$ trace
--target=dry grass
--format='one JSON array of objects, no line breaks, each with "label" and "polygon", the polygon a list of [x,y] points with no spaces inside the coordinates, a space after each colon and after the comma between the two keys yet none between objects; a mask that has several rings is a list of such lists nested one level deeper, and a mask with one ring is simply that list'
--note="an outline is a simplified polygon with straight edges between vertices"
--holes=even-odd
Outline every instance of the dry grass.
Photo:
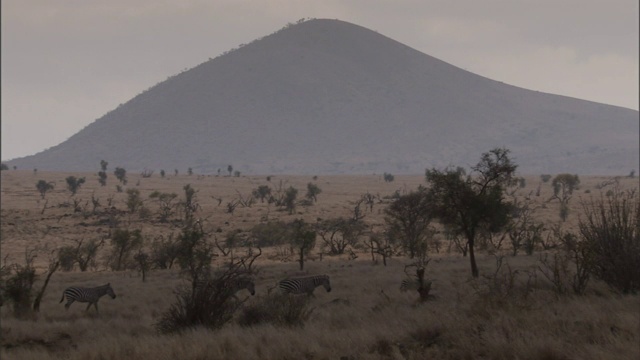
[{"label": "dry grass", "polygon": [[[613,293],[603,284],[592,281],[585,295],[556,297],[550,284],[541,276],[531,279],[526,274],[537,265],[536,256],[505,257],[513,271],[519,270],[514,283],[507,291],[497,290],[487,278],[471,279],[468,259],[454,253],[433,254],[427,269],[427,277],[433,279],[432,300],[419,304],[416,293],[401,293],[399,288],[408,258],[392,258],[387,267],[372,263],[369,253],[359,251],[357,260],[325,256],[306,263],[304,274],[330,274],[333,290],[329,294],[319,287],[310,301],[312,313],[303,328],[274,327],[271,323],[242,328],[234,321],[216,332],[200,329],[178,335],[159,335],[153,326],[174,300],[173,289],[185,281],[176,270],[151,271],[145,284],[135,271],[103,271],[55,273],[42,301],[40,313],[34,320],[15,320],[7,305],[1,308],[2,345],[0,359],[147,359],[183,359],[204,358],[227,359],[418,359],[428,358],[567,359],[640,358],[640,302],[637,295],[621,296]],[[335,176],[327,177],[277,176],[268,183],[264,177],[226,177],[168,176],[164,180],[155,174],[150,179],[130,175],[128,187],[137,187],[146,199],[153,190],[176,193],[182,198],[182,188],[186,183],[197,189],[201,212],[211,229],[247,229],[265,218],[288,220],[301,217],[308,221],[350,214],[357,199],[366,192],[387,196],[396,191],[409,191],[424,183],[422,176],[397,176],[393,183],[385,183],[381,176]],[[71,200],[63,179],[71,174],[18,171],[2,171],[2,256],[20,263],[26,246],[55,247],[72,244],[74,239],[95,237],[108,232],[108,226],[100,223],[98,217],[73,213],[73,209],[56,206]],[[257,186],[268,184],[274,189],[282,179],[285,188],[292,184],[303,195],[309,181],[323,189],[315,206],[299,208],[292,217],[260,203],[227,214],[225,204],[237,197],[236,191],[245,196]],[[95,286],[111,282],[117,295],[115,300],[105,297],[100,300],[100,314],[84,311],[85,304],[74,304],[67,313],[59,302],[64,288],[71,285]],[[264,255],[259,261],[255,295],[245,305],[257,304],[267,296],[267,290],[283,277],[300,274],[297,263],[269,259]],[[534,215],[549,225],[559,221],[557,202],[546,203],[552,192],[550,183],[543,184],[541,196],[534,196],[540,177],[527,177],[527,187],[518,191],[519,199],[529,196],[541,207]],[[115,193],[115,179],[110,175],[108,187],[99,187],[95,174],[73,174],[87,177],[87,182],[74,198],[88,201],[93,193],[105,206],[107,197],[113,196],[113,206],[125,211],[126,193]],[[587,190],[598,195],[597,186],[608,178],[585,178],[570,203],[571,210],[565,229],[575,229],[581,208],[578,197],[588,198]],[[125,214],[121,217],[122,225],[140,229],[148,236],[172,231],[168,225],[153,224]],[[46,196],[49,207],[41,214],[44,203],[34,187],[38,179],[57,182],[55,190]],[[481,274],[490,276],[496,269],[495,256],[480,252],[478,259]],[[382,226],[384,204],[376,204],[365,220],[376,229]],[[622,188],[638,188],[637,179],[620,180]],[[36,261],[42,274],[48,261],[44,251]],[[212,197],[224,199],[221,206]],[[155,205],[147,199],[147,205],[153,210]]]}]

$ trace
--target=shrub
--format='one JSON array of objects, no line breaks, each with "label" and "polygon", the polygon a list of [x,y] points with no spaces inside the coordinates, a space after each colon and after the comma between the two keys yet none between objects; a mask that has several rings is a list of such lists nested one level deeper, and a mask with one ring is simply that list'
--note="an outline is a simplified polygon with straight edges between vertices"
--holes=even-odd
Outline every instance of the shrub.
[{"label": "shrub", "polygon": [[162,333],[174,333],[197,327],[203,327],[211,329],[218,329],[231,320],[243,302],[232,300],[235,294],[232,290],[234,284],[242,274],[239,267],[233,265],[224,272],[214,277],[201,279],[193,278],[190,286],[180,286],[176,291],[176,300],[162,316],[156,325],[156,329]]},{"label": "shrub", "polygon": [[132,214],[139,210],[143,205],[143,201],[140,194],[140,190],[131,188],[126,190],[127,195],[127,199],[126,203],[127,207]]},{"label": "shrub", "polygon": [[583,202],[585,218],[580,220],[579,224],[580,234],[583,240],[588,246],[591,261],[589,269],[595,276],[601,279],[614,288],[625,293],[637,292],[640,288],[640,201],[631,193],[625,193],[616,188],[610,196],[602,197],[589,203]]},{"label": "shrub", "polygon": [[278,293],[268,295],[258,302],[242,309],[238,321],[241,326],[251,326],[268,323],[279,326],[285,326],[289,327],[302,326],[314,310],[309,308],[309,296],[294,296]]},{"label": "shrub", "polygon": [[287,242],[287,238],[288,228],[286,224],[282,222],[268,222],[266,223],[259,223],[252,227],[250,231],[252,240],[254,245],[260,247],[268,247],[277,245],[281,245]]},{"label": "shrub", "polygon": [[77,252],[76,247],[72,246],[64,246],[59,249],[58,254],[60,265],[61,271],[72,271],[75,265],[77,257]]},{"label": "shrub", "polygon": [[171,233],[166,240],[162,235],[161,235],[152,242],[151,247],[151,260],[154,267],[161,269],[171,269],[175,261],[179,254],[179,244],[173,240],[173,233]]},{"label": "shrub", "polygon": [[26,265],[13,264],[11,268],[11,273],[6,282],[4,292],[5,290],[5,295],[13,305],[13,312],[16,317],[23,317],[31,313],[31,304],[33,297],[33,285],[37,278],[35,269],[33,266],[33,260],[35,256],[28,255]]},{"label": "shrub", "polygon": [[269,186],[265,185],[260,185],[260,186],[252,191],[253,198],[254,197],[260,199],[261,203],[271,195],[271,189]]}]

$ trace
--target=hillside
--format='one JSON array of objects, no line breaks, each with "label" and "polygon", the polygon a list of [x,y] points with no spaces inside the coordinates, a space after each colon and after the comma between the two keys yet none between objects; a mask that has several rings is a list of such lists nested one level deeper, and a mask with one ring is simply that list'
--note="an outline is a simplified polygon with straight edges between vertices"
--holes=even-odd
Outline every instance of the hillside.
[{"label": "hillside", "polygon": [[197,173],[214,173],[230,164],[243,173],[261,174],[272,173],[326,174],[337,173],[420,173],[432,166],[476,164],[481,153],[498,146],[508,147],[523,173],[627,174],[639,166],[639,111],[518,88],[479,76],[446,63],[365,28],[337,20],[312,20],[293,25],[167,79],[101,117],[61,144],[34,155],[5,162],[10,166],[26,169],[69,171],[97,171],[102,159],[133,172],[145,169],[186,170],[189,166]]}]

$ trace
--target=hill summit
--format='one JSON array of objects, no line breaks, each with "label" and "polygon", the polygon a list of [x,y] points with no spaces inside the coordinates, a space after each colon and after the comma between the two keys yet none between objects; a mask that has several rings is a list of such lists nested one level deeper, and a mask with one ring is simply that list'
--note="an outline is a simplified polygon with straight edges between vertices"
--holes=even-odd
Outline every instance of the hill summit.
[{"label": "hill summit", "polygon": [[245,174],[295,173],[300,174],[372,173],[423,173],[425,168],[476,164],[482,153],[496,147],[509,147],[521,173],[627,174],[639,164],[639,116],[638,111],[515,87],[474,74],[434,58],[368,29],[342,21],[319,19],[297,23],[168,78],[101,117],[62,143],[37,154],[5,162],[19,168],[65,171],[98,171],[101,159],[130,171],[192,168],[195,173],[214,173],[230,165]]}]

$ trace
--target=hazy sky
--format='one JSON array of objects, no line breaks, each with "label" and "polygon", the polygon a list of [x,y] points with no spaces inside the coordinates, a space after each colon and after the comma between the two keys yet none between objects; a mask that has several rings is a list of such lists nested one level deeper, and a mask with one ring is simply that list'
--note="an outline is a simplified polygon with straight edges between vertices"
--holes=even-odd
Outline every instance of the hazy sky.
[{"label": "hazy sky", "polygon": [[30,155],[60,143],[120,104],[170,76],[197,65],[239,45],[269,34],[301,18],[326,18],[343,20],[363,26],[451,64],[489,78],[525,88],[620,106],[638,110],[639,84],[639,47],[638,0],[253,0],[1,0],[1,41],[2,120],[1,155],[3,160]]}]

